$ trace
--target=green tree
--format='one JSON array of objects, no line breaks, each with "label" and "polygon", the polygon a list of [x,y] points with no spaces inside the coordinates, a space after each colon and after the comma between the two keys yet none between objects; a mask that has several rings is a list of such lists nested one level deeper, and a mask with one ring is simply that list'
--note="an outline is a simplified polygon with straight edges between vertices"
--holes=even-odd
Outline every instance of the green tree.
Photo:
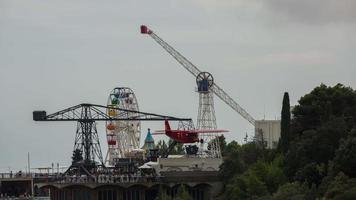
[{"label": "green tree", "polygon": [[242,175],[236,175],[229,179],[229,180],[225,187],[225,190],[220,199],[223,200],[227,199],[232,200],[248,199],[247,187],[246,183]]},{"label": "green tree", "polygon": [[168,147],[165,141],[163,140],[159,140],[156,146],[156,147],[158,150],[158,154],[161,155],[167,151]]},{"label": "green tree", "polygon": [[266,199],[270,198],[270,194],[276,192],[279,186],[285,183],[287,179],[283,173],[282,167],[283,163],[283,159],[281,155],[278,155],[272,162],[268,162],[260,160],[253,164],[242,174],[235,174],[235,176],[227,182],[226,189],[223,196],[224,199],[256,199],[254,198],[262,199]]},{"label": "green tree", "polygon": [[347,175],[348,176],[356,178],[356,129],[355,129],[348,135],[347,139],[343,139],[340,141],[340,145],[338,149],[336,151],[334,159],[334,167],[336,172],[341,171]]},{"label": "green tree", "polygon": [[257,143],[249,143],[240,146],[236,142],[232,142],[227,145],[224,157],[224,161],[220,168],[225,182],[225,190],[221,199],[277,199],[301,199],[305,200],[320,199],[355,199],[356,187],[356,144],[356,130],[352,130],[356,125],[356,91],[340,84],[330,87],[322,84],[301,98],[293,110],[293,118],[290,117],[288,93],[285,93],[282,110],[281,134],[282,134],[277,151],[260,148]]},{"label": "green tree", "polygon": [[217,139],[218,141],[222,155],[224,156],[225,155],[225,151],[227,144],[226,145],[226,140],[224,136],[225,135],[219,135],[221,136],[216,136],[218,137],[210,141],[209,142],[207,147],[209,151],[211,148],[212,142],[215,142]]},{"label": "green tree", "polygon": [[[168,149],[171,144],[172,144],[173,140],[169,139],[168,144],[164,141],[166,140],[159,140],[156,146],[156,147],[158,150],[159,155],[162,155],[167,152]],[[170,154],[181,155],[185,154],[184,153],[183,143],[182,145],[182,143],[177,143],[171,151]]]},{"label": "green tree", "polygon": [[266,150],[261,148],[254,142],[250,142],[241,146],[240,155],[241,153],[241,158],[246,167],[248,167],[258,161],[256,160],[262,159],[264,158],[264,154],[266,151]]},{"label": "green tree", "polygon": [[[317,128],[303,131],[300,134],[291,144],[287,153],[285,157],[285,170],[286,174],[291,180],[295,178],[296,173],[312,163],[315,165],[320,165],[324,164],[327,165],[330,160],[332,160],[339,145],[339,140],[347,135],[346,124],[344,120],[339,117],[337,118],[331,117],[329,121],[325,122]],[[326,174],[326,170],[320,173],[321,178]],[[312,183],[320,184],[316,182]]]},{"label": "green tree", "polygon": [[251,171],[246,174],[245,175],[244,180],[246,184],[246,190],[249,197],[259,196],[263,196],[269,193],[266,185],[255,172]]},{"label": "green tree", "polygon": [[302,168],[298,170],[295,176],[295,180],[296,180],[302,183],[306,182],[310,187],[314,184],[318,185],[321,183],[322,179],[324,176],[324,170],[319,165],[314,162],[310,162],[312,163],[309,163]]},{"label": "green tree", "polygon": [[242,173],[244,170],[244,165],[240,156],[240,146],[236,141],[232,141],[227,145],[226,150],[226,155],[224,156],[222,165],[220,165],[220,176],[221,174],[223,180],[226,182],[231,178],[238,174]]},{"label": "green tree", "polygon": [[284,173],[283,170],[283,156],[281,155],[277,155],[273,161],[269,163],[265,163],[266,167],[266,171],[267,173],[263,176],[263,180],[266,184],[268,190],[272,195],[275,191],[276,192],[280,185],[281,185],[287,182],[287,178]]},{"label": "green tree", "polygon": [[281,186],[275,194],[273,194],[272,200],[305,200],[305,194],[308,189],[305,185],[301,185],[300,183],[294,182],[292,183],[287,183]]},{"label": "green tree", "polygon": [[260,178],[258,174],[258,173],[260,173],[250,169],[241,175],[236,175],[232,178],[229,181],[226,186],[226,188],[222,199],[249,199],[264,196],[268,194],[268,190],[266,185]]},{"label": "green tree", "polygon": [[348,130],[352,130],[351,129],[355,123],[354,119],[356,119],[356,92],[352,88],[343,86],[342,84],[338,84],[333,87],[328,87],[322,83],[321,85],[315,88],[309,93],[300,98],[299,105],[296,105],[292,111],[294,116],[293,121],[297,126],[294,126],[295,130],[298,132],[310,129],[315,129],[319,127],[324,123],[328,121],[332,117],[341,117],[348,121]]},{"label": "green tree", "polygon": [[[183,143],[177,143],[174,147],[170,153],[174,155],[182,155],[186,152],[184,152],[184,148]],[[173,140],[169,139],[168,146],[172,144],[173,142]]]},{"label": "green tree", "polygon": [[355,187],[351,189],[346,191],[343,193],[336,196],[335,196],[334,200],[355,200],[356,198],[356,187]]},{"label": "green tree", "polygon": [[[340,139],[346,138],[347,134],[356,124],[356,92],[351,88],[338,84],[333,87],[328,87],[322,84],[315,88],[309,93],[300,98],[299,103],[293,110],[293,118],[290,125],[290,137],[289,146],[285,156],[285,172],[290,180],[294,180],[297,172],[301,173],[305,167],[314,162],[318,166],[326,165],[327,169],[328,162],[333,159],[335,152],[339,147]],[[327,173],[323,170],[320,179]],[[314,181],[314,184],[318,184],[320,181]],[[310,168],[305,170],[310,170]]]},{"label": "green tree", "polygon": [[281,136],[278,145],[278,150],[284,153],[288,150],[290,141],[290,122],[291,118],[290,107],[290,103],[288,91],[284,93],[282,108],[281,115]]},{"label": "green tree", "polygon": [[356,187],[356,179],[351,179],[347,176],[344,173],[340,172],[328,183],[327,190],[324,195],[324,198],[327,199],[333,199],[337,196],[344,194],[347,191],[351,189]]}]

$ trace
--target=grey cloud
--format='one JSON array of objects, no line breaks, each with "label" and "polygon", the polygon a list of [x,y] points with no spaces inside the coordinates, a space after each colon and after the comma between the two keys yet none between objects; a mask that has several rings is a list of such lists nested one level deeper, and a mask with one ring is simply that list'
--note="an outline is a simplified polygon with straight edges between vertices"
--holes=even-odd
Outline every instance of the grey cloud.
[{"label": "grey cloud", "polygon": [[277,17],[281,20],[310,24],[318,24],[341,23],[356,23],[356,1],[352,0],[268,0],[263,2],[266,6],[266,7],[270,8],[273,13],[275,13],[275,17]]}]

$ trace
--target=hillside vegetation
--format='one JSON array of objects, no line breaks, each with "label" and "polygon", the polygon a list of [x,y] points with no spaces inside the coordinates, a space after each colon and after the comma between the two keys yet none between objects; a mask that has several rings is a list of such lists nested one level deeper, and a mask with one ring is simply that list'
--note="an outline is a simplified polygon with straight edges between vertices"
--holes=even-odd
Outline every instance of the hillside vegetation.
[{"label": "hillside vegetation", "polygon": [[276,150],[265,149],[259,142],[254,141],[241,145],[234,141],[228,144],[221,142],[223,151],[224,161],[220,168],[220,172],[225,184],[225,189],[220,198],[232,200],[239,199],[274,200],[321,199],[356,199],[356,91],[349,87],[338,84],[332,87],[322,84],[299,99],[298,103],[290,113],[288,92],[284,94],[281,116],[281,138]]}]

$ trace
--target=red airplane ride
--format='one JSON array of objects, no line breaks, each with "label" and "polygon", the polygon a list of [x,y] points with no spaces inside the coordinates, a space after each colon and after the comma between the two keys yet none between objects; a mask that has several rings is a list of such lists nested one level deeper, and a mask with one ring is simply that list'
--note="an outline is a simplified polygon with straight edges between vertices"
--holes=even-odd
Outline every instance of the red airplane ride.
[{"label": "red airplane ride", "polygon": [[153,133],[153,135],[164,134],[171,138],[172,140],[177,142],[180,143],[190,143],[201,142],[198,136],[198,134],[211,133],[218,133],[229,132],[226,130],[171,130],[168,120],[165,120],[165,130],[157,131]]}]

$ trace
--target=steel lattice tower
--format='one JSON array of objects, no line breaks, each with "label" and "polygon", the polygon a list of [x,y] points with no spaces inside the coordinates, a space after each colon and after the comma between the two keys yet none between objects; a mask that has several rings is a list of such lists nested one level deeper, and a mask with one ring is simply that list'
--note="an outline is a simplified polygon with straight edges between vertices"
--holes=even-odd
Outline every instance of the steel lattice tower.
[{"label": "steel lattice tower", "polygon": [[216,129],[217,127],[215,115],[214,105],[213,96],[214,95],[210,92],[203,93],[205,92],[199,92],[199,104],[197,122],[197,128],[200,129]]},{"label": "steel lattice tower", "polygon": [[96,122],[91,120],[88,120],[84,122],[83,121],[77,122],[77,127],[75,139],[74,150],[78,149],[82,152],[83,152],[85,164],[91,163],[91,164],[95,162],[96,158],[100,161],[100,164],[104,165],[101,149],[97,130],[96,126]]},{"label": "steel lattice tower", "polygon": [[[211,74],[207,72],[200,72],[196,78],[197,87],[197,91],[199,94],[199,104],[197,122],[197,129],[204,130],[210,130],[217,129],[217,125],[216,121],[213,96],[213,92],[210,89],[214,82]],[[202,141],[201,150],[204,148],[209,150],[209,156],[217,158],[221,158],[221,153],[218,138],[216,134],[213,133],[203,134],[199,137]]]}]

